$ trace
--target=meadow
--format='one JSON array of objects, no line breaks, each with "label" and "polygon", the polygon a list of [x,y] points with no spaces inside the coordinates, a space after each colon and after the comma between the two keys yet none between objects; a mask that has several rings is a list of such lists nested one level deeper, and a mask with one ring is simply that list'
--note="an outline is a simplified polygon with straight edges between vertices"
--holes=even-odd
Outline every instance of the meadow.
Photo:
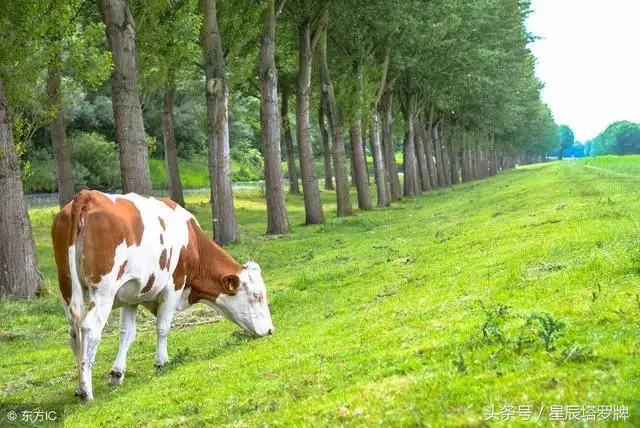
[{"label": "meadow", "polygon": [[[616,160],[599,162],[564,161],[519,168],[488,179],[433,192],[349,218],[336,219],[333,193],[323,191],[327,224],[305,227],[302,197],[286,195],[293,234],[281,238],[265,237],[266,211],[259,190],[236,192],[236,205],[242,241],[227,248],[240,261],[255,259],[262,267],[276,330],[275,336],[253,340],[203,306],[195,307],[176,318],[169,340],[170,365],[159,375],[153,369],[155,334],[152,316],[140,308],[137,338],[129,353],[126,381],[122,387],[109,387],[106,379],[117,350],[118,324],[115,311],[105,331],[94,369],[95,402],[81,405],[73,395],[76,386],[74,362],[67,343],[67,327],[58,295],[49,231],[56,208],[33,209],[30,213],[46,288],[42,299],[30,302],[1,301],[0,311],[0,403],[53,403],[66,406],[66,424],[77,426],[134,426],[381,425],[486,426],[490,407],[531,405],[535,412],[543,410],[540,425],[549,425],[550,405],[628,405],[630,425],[640,425],[640,173],[640,160],[634,159],[635,166],[619,166]],[[187,207],[211,233],[210,208],[207,194],[188,196]],[[512,424],[531,425],[522,419],[512,419]]]}]

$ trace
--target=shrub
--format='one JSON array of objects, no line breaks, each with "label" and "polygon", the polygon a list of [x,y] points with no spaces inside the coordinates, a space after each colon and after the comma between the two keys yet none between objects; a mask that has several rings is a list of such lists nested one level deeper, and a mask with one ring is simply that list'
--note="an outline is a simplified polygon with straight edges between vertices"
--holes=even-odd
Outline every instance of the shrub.
[{"label": "shrub", "polygon": [[27,193],[49,192],[53,192],[57,190],[57,186],[55,168],[55,164],[50,153],[44,149],[36,149],[28,151],[23,162],[23,191]]},{"label": "shrub", "polygon": [[102,134],[92,133],[78,132],[72,134],[69,139],[72,165],[75,184],[77,189],[85,187],[111,191],[121,187],[121,182],[119,160],[116,144],[107,140]]}]

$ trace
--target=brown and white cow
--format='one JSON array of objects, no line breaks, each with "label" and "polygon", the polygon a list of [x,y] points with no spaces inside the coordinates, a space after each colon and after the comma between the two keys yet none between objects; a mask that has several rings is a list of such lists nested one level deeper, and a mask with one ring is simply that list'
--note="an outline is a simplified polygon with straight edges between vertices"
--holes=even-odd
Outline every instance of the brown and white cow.
[{"label": "brown and white cow", "polygon": [[[264,284],[259,266],[253,262],[241,265],[205,235],[192,215],[172,201],[145,197],[136,194],[114,195],[84,189],[56,215],[52,229],[52,235],[60,289],[64,302],[65,313],[69,322],[70,346],[76,357],[79,383],[76,394],[85,400],[92,400],[92,368],[103,329],[112,308],[120,307],[121,334],[119,351],[110,374],[110,384],[118,385],[123,382],[126,365],[126,354],[136,335],[135,317],[138,305],[143,305],[157,317],[157,345],[155,361],[156,368],[161,368],[167,361],[167,338],[174,310],[182,311],[198,301],[213,307],[250,334],[264,336],[274,332]],[[85,313],[85,300],[89,304]]]}]

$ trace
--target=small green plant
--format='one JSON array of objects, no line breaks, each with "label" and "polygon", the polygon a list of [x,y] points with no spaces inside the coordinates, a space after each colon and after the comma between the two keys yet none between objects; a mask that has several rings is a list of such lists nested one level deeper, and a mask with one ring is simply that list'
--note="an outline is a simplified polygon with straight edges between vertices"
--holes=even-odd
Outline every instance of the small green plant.
[{"label": "small green plant", "polygon": [[453,361],[454,368],[460,373],[464,374],[468,374],[468,369],[465,362],[463,355],[461,353],[457,356],[459,357]]},{"label": "small green plant", "polygon": [[538,336],[542,341],[547,352],[551,352],[555,349],[554,342],[563,334],[563,330],[567,327],[565,323],[554,318],[551,314],[545,313],[533,314],[531,319],[538,321],[539,325]]},{"label": "small green plant", "polygon": [[481,302],[481,306],[485,314],[485,319],[481,327],[483,338],[484,341],[490,344],[500,343],[502,344],[506,343],[507,339],[502,329],[504,322],[510,311],[510,307],[500,303],[497,304],[495,308],[487,309]]}]

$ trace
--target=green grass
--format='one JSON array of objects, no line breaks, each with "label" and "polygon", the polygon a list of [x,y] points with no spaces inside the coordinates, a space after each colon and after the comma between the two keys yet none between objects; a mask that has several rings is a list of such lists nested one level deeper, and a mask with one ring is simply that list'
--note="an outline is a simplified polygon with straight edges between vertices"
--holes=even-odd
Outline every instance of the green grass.
[{"label": "green grass", "polygon": [[[184,189],[201,189],[209,186],[209,177],[208,162],[207,158],[202,156],[189,159],[179,159],[179,168],[182,185]],[[234,182],[251,181],[262,180],[262,169],[253,165],[243,164],[236,160],[231,160],[232,178]],[[149,165],[153,189],[164,189],[168,188],[168,177],[165,160],[153,158],[149,160]]]},{"label": "green grass", "polygon": [[635,176],[640,176],[640,155],[634,155],[618,156],[608,155],[606,156],[592,157],[584,158],[578,161],[593,169],[602,169],[620,174],[623,174]]},{"label": "green grass", "polygon": [[[260,425],[484,425],[484,410],[490,405],[545,405],[545,421],[551,404],[628,405],[633,425],[640,425],[640,179],[572,162],[557,162],[518,169],[492,178],[412,198],[388,208],[341,219],[334,218],[333,194],[323,192],[328,221],[326,225],[305,227],[302,198],[287,196],[293,235],[271,240],[263,235],[266,222],[264,203],[257,192],[235,193],[242,243],[228,248],[239,260],[254,258],[262,265],[277,333],[272,338],[249,339],[228,321],[173,330],[169,338],[170,367],[159,376],[153,370],[155,336],[149,315],[142,308],[139,313],[141,328],[129,354],[127,378],[121,388],[108,387],[106,377],[117,351],[117,320],[114,313],[103,339],[94,369],[95,402],[84,406],[74,400],[75,375],[63,313],[57,296],[31,302],[0,302],[0,402],[66,403],[68,425],[151,426]],[[41,265],[49,290],[55,289],[54,269],[48,232],[54,208],[31,211]],[[188,197],[188,207],[208,229],[211,223],[207,195]],[[206,309],[191,308],[193,318],[210,316]]]}]

